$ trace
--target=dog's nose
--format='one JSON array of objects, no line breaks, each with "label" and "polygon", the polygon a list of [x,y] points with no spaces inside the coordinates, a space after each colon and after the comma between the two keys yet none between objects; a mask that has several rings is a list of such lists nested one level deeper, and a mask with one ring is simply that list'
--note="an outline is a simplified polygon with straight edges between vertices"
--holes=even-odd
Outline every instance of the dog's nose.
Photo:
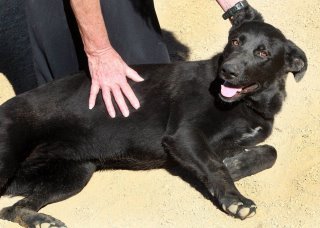
[{"label": "dog's nose", "polygon": [[240,73],[239,68],[236,64],[226,63],[224,63],[222,67],[222,72],[227,79],[232,79],[238,77]]}]

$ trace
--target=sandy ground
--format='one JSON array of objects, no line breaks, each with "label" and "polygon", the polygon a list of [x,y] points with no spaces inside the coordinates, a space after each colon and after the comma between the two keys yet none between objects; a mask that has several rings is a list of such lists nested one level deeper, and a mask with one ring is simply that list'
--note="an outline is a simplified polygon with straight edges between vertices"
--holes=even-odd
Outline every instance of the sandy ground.
[{"label": "sandy ground", "polygon": [[[257,216],[243,221],[237,220],[224,214],[192,187],[178,177],[172,176],[163,170],[137,172],[129,171],[108,171],[101,173],[96,173],[90,182],[81,193],[65,201],[44,207],[41,212],[50,214],[62,220],[71,227],[247,227],[320,227],[320,211],[319,207],[320,197],[320,140],[320,83],[319,76],[320,68],[318,63],[320,55],[319,27],[320,1],[307,1],[293,0],[275,1],[267,0],[263,1],[251,0],[251,4],[259,10],[265,17],[266,21],[278,27],[291,39],[305,51],[309,59],[309,69],[304,79],[299,83],[295,83],[294,78],[289,76],[287,86],[288,96],[281,113],[277,116],[273,135],[266,141],[278,149],[278,160],[273,168],[256,175],[237,182],[238,187],[242,193],[255,201],[258,206]],[[230,26],[228,22],[222,21],[220,8],[211,0],[158,0],[156,4],[161,26],[168,31],[172,32],[179,40],[190,48],[190,60],[207,58],[220,51],[226,42],[227,31]],[[0,79],[0,103],[13,96],[13,91],[2,75]],[[18,198],[9,199],[3,197],[0,201],[0,208],[14,203]],[[19,227],[11,222],[0,221],[0,227]]]}]

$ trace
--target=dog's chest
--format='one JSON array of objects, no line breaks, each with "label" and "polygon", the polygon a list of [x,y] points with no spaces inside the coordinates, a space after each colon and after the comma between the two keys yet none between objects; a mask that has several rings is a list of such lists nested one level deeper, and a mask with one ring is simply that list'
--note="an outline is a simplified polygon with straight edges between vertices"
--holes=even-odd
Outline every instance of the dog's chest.
[{"label": "dog's chest", "polygon": [[270,135],[271,127],[268,123],[263,123],[256,121],[242,121],[245,123],[239,125],[235,124],[234,128],[234,132],[230,132],[230,133],[236,144],[244,146],[247,145],[255,145],[261,142],[262,142]]},{"label": "dog's chest", "polygon": [[245,132],[241,135],[240,140],[242,139],[244,140],[257,137],[260,133],[261,132],[263,132],[263,128],[262,126],[258,126],[253,128],[249,127],[248,129],[249,130]]},{"label": "dog's chest", "polygon": [[230,144],[242,146],[255,145],[259,143],[264,141],[270,134],[272,126],[272,123],[256,117],[248,115],[239,115],[237,116],[233,115],[229,116],[225,115],[218,119],[221,121],[212,123],[210,127],[212,133],[210,139],[211,144]]}]

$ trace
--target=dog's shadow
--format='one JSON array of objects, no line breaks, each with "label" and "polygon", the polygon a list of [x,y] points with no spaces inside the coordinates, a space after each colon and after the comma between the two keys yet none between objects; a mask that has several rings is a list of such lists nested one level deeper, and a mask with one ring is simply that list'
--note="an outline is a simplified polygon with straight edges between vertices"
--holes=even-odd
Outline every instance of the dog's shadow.
[{"label": "dog's shadow", "polygon": [[162,33],[163,39],[167,47],[169,54],[171,62],[175,62],[184,61],[188,60],[190,55],[190,49],[186,45],[182,43],[178,40],[176,38],[172,32],[162,29]]},{"label": "dog's shadow", "polygon": [[174,161],[171,161],[166,164],[165,170],[174,176],[178,176],[196,190],[201,193],[204,198],[211,201],[218,209],[222,210],[221,206],[219,204],[217,199],[211,195],[205,185],[199,180],[188,170],[187,170],[180,166]]}]

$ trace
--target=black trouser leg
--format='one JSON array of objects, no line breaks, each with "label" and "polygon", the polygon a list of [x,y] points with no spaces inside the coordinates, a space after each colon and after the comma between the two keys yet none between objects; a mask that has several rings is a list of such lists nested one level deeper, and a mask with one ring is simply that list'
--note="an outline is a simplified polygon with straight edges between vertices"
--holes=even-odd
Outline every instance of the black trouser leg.
[{"label": "black trouser leg", "polygon": [[[50,0],[34,1],[28,0],[27,9],[28,20],[35,67],[38,83],[41,84],[87,68],[86,62],[80,35],[69,2],[58,0]],[[155,11],[153,1],[133,0],[110,0],[101,2],[102,9],[111,43],[116,50],[127,64],[170,63],[168,52],[161,36],[161,31]]]},{"label": "black trouser leg", "polygon": [[127,64],[146,64],[165,63],[169,63],[170,60],[167,48],[161,36],[161,31],[152,0],[110,0],[106,1],[102,0],[101,2],[103,14],[108,31],[110,41],[114,47],[120,54]]},{"label": "black trouser leg", "polygon": [[37,85],[32,57],[32,52],[25,11],[25,0],[17,0],[13,1],[9,0],[0,0],[0,72],[4,73],[12,85],[16,94],[21,93],[36,87]]},{"label": "black trouser leg", "polygon": [[44,0],[38,1],[26,0],[26,10],[29,32],[33,55],[34,68],[36,73],[38,85],[43,84],[53,80],[79,71],[78,58],[72,36],[67,19],[67,16],[71,17],[73,15],[67,15],[64,6],[64,1],[58,0]]}]

